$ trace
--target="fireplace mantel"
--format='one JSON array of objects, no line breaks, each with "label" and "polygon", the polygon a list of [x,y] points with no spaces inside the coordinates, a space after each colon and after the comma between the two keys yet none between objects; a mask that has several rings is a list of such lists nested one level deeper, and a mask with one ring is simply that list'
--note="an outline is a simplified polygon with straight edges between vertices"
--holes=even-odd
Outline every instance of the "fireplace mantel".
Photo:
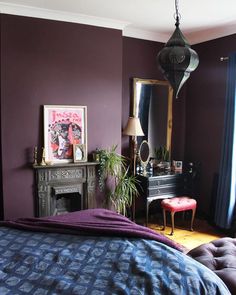
[{"label": "fireplace mantel", "polygon": [[[96,208],[96,200],[95,196],[96,186],[96,170],[97,162],[86,162],[82,163],[78,163],[60,164],[40,166],[41,165],[34,165],[36,180],[36,216],[40,217],[61,214],[72,211],[90,208]],[[79,204],[78,208],[75,207],[75,203]]]}]

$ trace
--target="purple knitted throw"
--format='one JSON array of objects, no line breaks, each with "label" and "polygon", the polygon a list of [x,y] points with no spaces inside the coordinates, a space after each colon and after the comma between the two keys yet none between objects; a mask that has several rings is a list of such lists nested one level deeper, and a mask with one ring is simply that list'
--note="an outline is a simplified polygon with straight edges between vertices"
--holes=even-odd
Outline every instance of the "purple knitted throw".
[{"label": "purple knitted throw", "polygon": [[156,233],[155,231],[143,226],[137,224],[131,221],[127,218],[113,211],[98,208],[100,209],[90,209],[73,212],[61,215],[39,218],[21,218],[16,220],[0,222],[0,225],[12,227],[19,229],[37,231],[52,232],[70,234],[85,235],[131,237],[136,238],[152,239],[165,244],[182,252],[183,248],[178,244],[169,239],[163,235]]}]

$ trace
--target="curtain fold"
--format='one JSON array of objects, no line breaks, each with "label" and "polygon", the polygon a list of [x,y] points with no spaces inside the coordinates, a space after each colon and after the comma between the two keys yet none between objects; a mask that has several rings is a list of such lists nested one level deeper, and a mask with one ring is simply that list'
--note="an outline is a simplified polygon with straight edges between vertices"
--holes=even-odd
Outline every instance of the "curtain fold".
[{"label": "curtain fold", "polygon": [[227,74],[226,104],[224,122],[223,141],[222,146],[221,159],[219,173],[219,179],[216,199],[216,203],[214,220],[217,226],[224,229],[230,229],[232,225],[233,218],[236,201],[235,191],[236,173],[236,140],[235,131],[236,133],[235,125],[236,109],[235,111],[236,102],[235,104],[236,94],[236,52],[229,55]]}]

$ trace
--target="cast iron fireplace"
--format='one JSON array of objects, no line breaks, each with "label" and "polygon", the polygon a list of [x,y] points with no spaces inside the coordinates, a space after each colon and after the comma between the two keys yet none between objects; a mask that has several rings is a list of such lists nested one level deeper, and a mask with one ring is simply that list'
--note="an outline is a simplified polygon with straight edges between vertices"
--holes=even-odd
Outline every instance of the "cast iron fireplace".
[{"label": "cast iron fireplace", "polygon": [[45,216],[60,215],[69,212],[77,211],[89,208],[96,208],[95,189],[96,191],[96,167],[97,163],[87,162],[85,163],[58,165],[52,165],[42,166],[36,165],[34,166],[36,173],[36,216],[41,217]]}]

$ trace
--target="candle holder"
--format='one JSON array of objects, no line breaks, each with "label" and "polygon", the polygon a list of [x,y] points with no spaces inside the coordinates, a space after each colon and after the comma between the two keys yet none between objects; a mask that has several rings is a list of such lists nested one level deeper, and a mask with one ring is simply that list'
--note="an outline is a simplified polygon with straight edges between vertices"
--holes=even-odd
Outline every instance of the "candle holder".
[{"label": "candle holder", "polygon": [[42,151],[42,159],[40,164],[41,166],[45,166],[46,165],[45,158],[45,149],[43,146]]},{"label": "candle holder", "polygon": [[34,148],[34,163],[32,164],[37,165],[38,164],[37,160],[38,156],[38,149],[36,145]]}]

